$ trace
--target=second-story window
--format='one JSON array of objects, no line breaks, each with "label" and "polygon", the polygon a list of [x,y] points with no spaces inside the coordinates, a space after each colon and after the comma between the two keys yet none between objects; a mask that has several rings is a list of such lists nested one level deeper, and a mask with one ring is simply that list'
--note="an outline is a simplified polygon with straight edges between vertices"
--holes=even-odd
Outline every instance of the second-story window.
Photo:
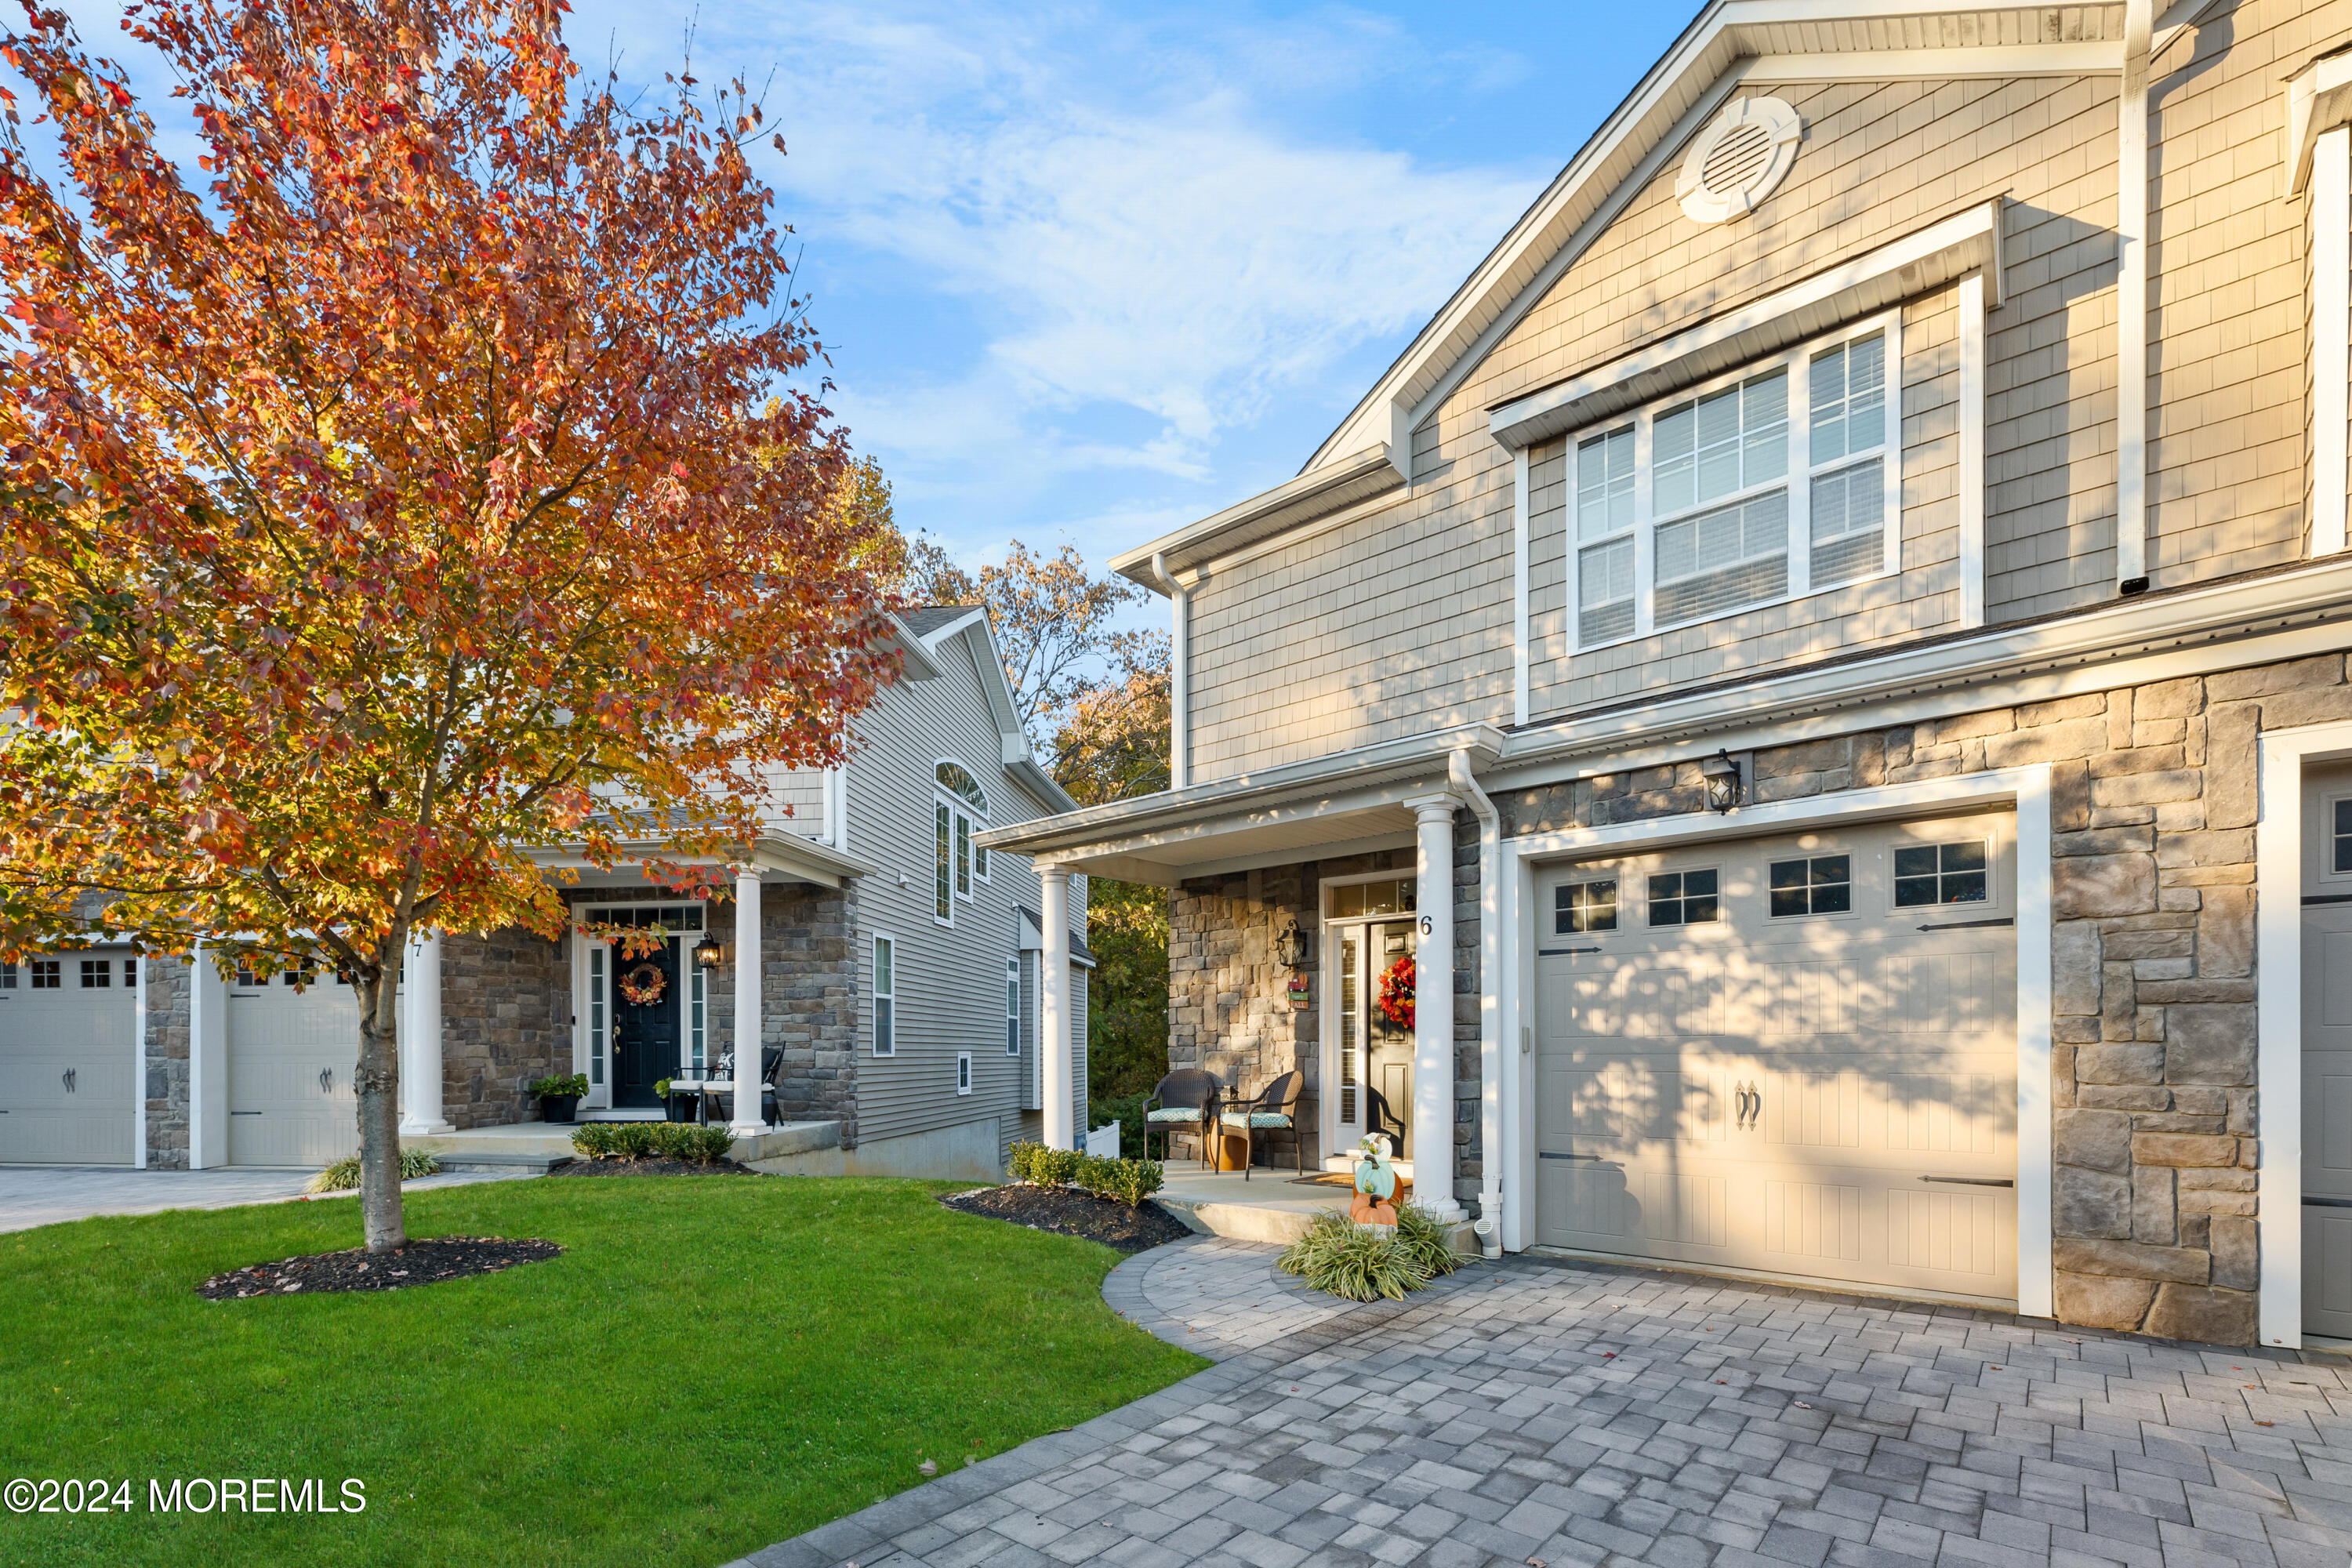
[{"label": "second-story window", "polygon": [[972,899],[974,878],[987,878],[987,853],[972,842],[973,834],[987,827],[988,799],[971,772],[954,760],[941,760],[935,765],[935,784],[939,793],[935,800],[936,880],[936,917],[943,921],[952,921],[952,898]]},{"label": "second-story window", "polygon": [[1889,395],[1889,361],[1896,323],[1886,317],[1781,355],[1718,384],[1680,395],[1572,440],[1569,467],[1571,595],[1576,644],[1590,647],[1801,595],[1891,570],[1897,415]]}]

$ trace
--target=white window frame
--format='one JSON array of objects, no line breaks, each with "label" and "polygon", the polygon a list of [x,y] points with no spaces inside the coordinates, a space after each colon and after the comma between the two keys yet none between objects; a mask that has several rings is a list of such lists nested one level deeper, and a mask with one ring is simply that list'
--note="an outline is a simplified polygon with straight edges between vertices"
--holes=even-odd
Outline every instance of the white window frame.
[{"label": "white window frame", "polygon": [[[954,881],[954,850],[957,811],[950,796],[936,792],[925,831],[931,841],[935,857],[929,900],[933,921],[940,926],[953,928],[956,898]],[[943,817],[945,822],[944,838],[940,828]],[[942,881],[946,892],[941,896]]]},{"label": "white window frame", "polygon": [[[867,1025],[870,1055],[880,1059],[896,1057],[897,938],[888,931],[874,931],[869,933],[867,993],[870,1004]],[[887,961],[882,950],[887,949]]]},{"label": "white window frame", "polygon": [[956,1093],[960,1096],[968,1096],[973,1092],[972,1071],[973,1053],[968,1050],[957,1052],[957,1083]]},{"label": "white window frame", "polygon": [[[1901,565],[1903,429],[1901,310],[1897,308],[1859,321],[1707,380],[1686,384],[1636,409],[1571,430],[1564,435],[1565,510],[1566,638],[1570,653],[1587,653],[1684,627],[1731,618],[1825,592],[1848,589],[1898,573]],[[1783,475],[1673,512],[1662,521],[1669,524],[1769,494],[1778,487],[1787,490],[1787,585],[1784,593],[1692,619],[1655,621],[1655,531],[1663,522],[1654,515],[1653,430],[1656,416],[1772,372],[1777,368],[1788,376],[1788,459]],[[1587,644],[1580,639],[1580,559],[1583,549],[1625,534],[1582,538],[1577,515],[1579,444],[1630,426],[1634,435],[1633,538],[1633,630]],[[1811,461],[1810,369],[1815,356],[1882,331],[1885,338],[1885,437],[1880,447],[1819,463]],[[1873,450],[1881,457],[1885,488],[1882,559],[1878,570],[1817,589],[1811,584],[1811,492],[1814,480],[1869,458]]]},{"label": "white window frame", "polygon": [[1015,954],[1006,960],[1006,1015],[1005,1056],[1018,1058],[1021,1054],[1021,1035],[1022,1005],[1019,957]]},{"label": "white window frame", "polygon": [[[932,781],[936,795],[931,828],[936,840],[938,806],[945,805],[950,812],[949,869],[950,883],[950,911],[957,899],[971,903],[976,899],[976,884],[990,881],[990,856],[972,839],[988,828],[992,813],[985,787],[980,783],[978,773],[955,756],[935,758]],[[940,777],[941,770],[953,767],[971,784],[972,795],[967,795]],[[952,924],[952,915],[942,923]]]}]

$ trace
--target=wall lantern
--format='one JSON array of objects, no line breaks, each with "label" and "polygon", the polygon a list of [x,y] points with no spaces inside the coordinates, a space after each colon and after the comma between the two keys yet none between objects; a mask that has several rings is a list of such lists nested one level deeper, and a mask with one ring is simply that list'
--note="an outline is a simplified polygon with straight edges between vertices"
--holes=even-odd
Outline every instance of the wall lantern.
[{"label": "wall lantern", "polygon": [[721,967],[724,960],[724,951],[721,943],[712,935],[707,932],[693,950],[693,957],[696,963],[705,971],[716,971]]},{"label": "wall lantern", "polygon": [[1295,970],[1304,967],[1308,960],[1308,942],[1293,919],[1275,941],[1275,951],[1277,962],[1288,968]]},{"label": "wall lantern", "polygon": [[1708,807],[1719,814],[1727,814],[1743,803],[1745,783],[1740,762],[1729,756],[1727,751],[1719,749],[1716,756],[1701,760],[1700,768],[1706,788]]}]

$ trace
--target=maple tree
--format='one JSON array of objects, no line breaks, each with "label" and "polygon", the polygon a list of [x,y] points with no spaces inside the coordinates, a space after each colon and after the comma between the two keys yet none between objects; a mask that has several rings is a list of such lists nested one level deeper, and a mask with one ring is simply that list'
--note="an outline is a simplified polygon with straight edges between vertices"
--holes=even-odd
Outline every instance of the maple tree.
[{"label": "maple tree", "polygon": [[355,993],[365,1241],[378,1251],[401,1243],[394,987],[412,931],[563,930],[565,902],[530,851],[573,844],[600,867],[633,861],[669,887],[708,889],[754,837],[773,771],[836,763],[849,719],[895,671],[884,612],[904,549],[815,392],[779,390],[817,358],[764,186],[743,153],[764,131],[740,82],[709,93],[683,72],[638,103],[612,77],[583,82],[561,33],[562,0],[156,0],[124,23],[170,65],[203,154],[184,172],[120,66],[89,52],[62,12],[34,8],[0,50],[29,93],[0,126],[0,281],[12,338],[0,376],[0,699],[16,716],[0,746],[0,951],[110,939],[269,973],[336,970]]}]

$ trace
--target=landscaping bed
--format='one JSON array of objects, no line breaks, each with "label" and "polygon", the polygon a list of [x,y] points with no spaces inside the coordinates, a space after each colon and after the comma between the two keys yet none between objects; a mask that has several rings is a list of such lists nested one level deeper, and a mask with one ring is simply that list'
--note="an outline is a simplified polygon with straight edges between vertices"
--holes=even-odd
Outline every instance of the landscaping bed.
[{"label": "landscaping bed", "polygon": [[564,1249],[545,1240],[453,1237],[415,1241],[382,1255],[370,1255],[363,1247],[299,1256],[213,1276],[197,1288],[197,1293],[214,1301],[278,1293],[397,1289],[502,1270],[518,1264],[549,1260]]},{"label": "landscaping bed", "polygon": [[730,1159],[702,1162],[656,1156],[638,1158],[586,1159],[558,1166],[547,1173],[551,1176],[576,1176],[761,1174]]},{"label": "landscaping bed", "polygon": [[1148,1201],[1133,1207],[1072,1188],[1014,1184],[943,1194],[939,1201],[956,1211],[1003,1220],[1030,1228],[1096,1241],[1132,1255],[1193,1234],[1191,1227],[1155,1203]]}]

